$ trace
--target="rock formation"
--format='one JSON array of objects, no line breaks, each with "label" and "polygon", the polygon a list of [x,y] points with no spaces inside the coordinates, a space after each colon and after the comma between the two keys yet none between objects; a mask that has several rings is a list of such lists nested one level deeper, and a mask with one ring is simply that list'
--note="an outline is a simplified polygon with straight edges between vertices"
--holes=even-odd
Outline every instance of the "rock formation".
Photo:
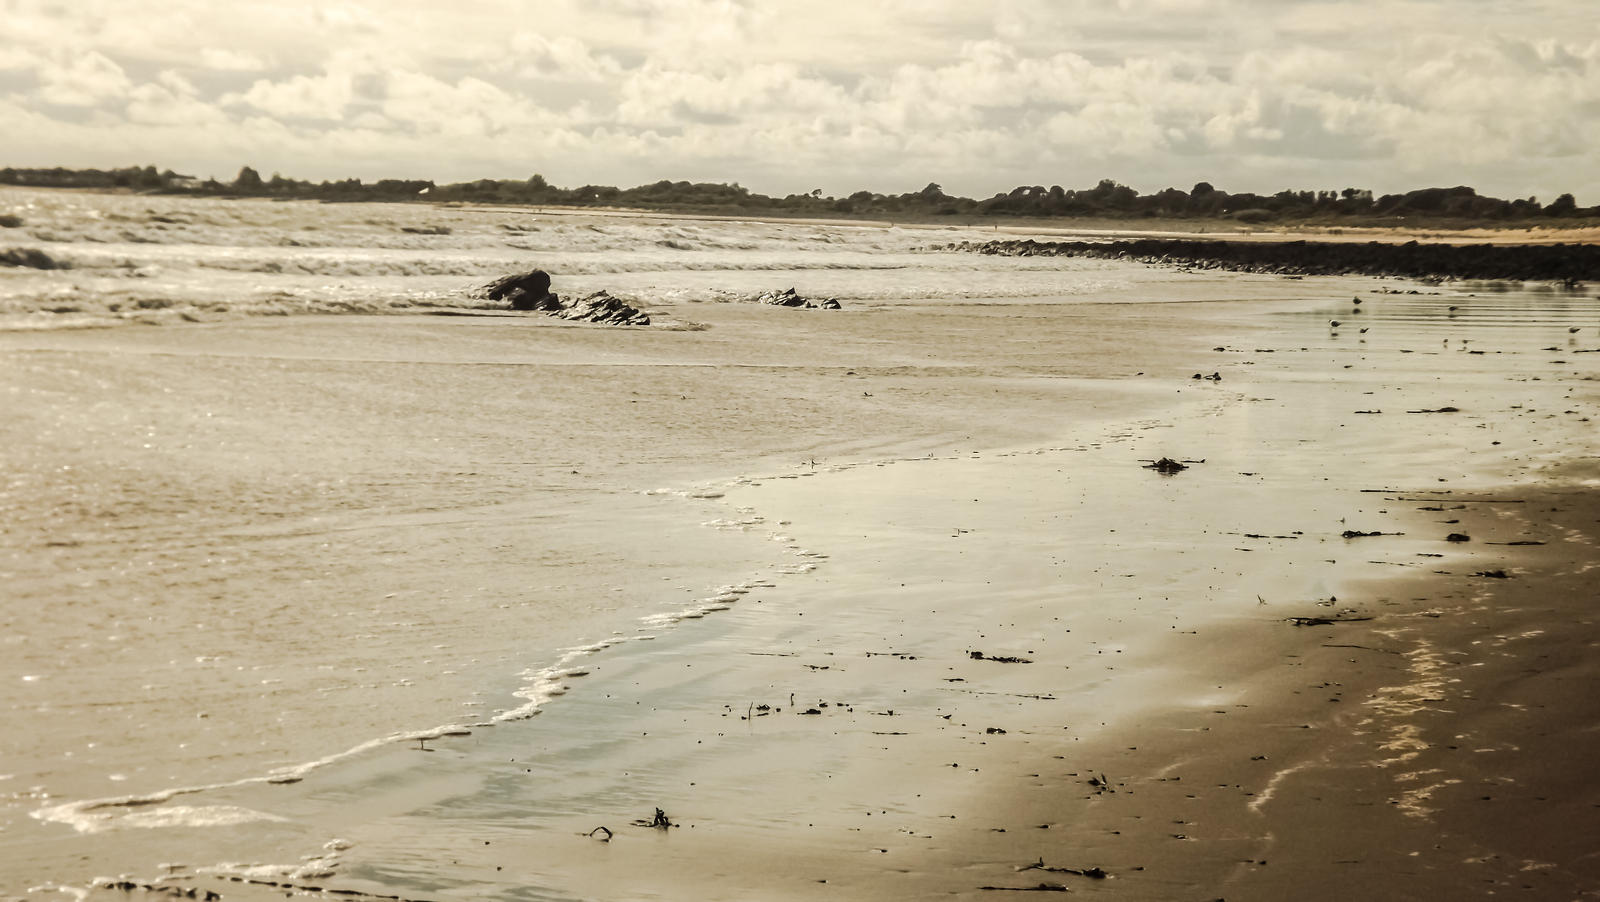
[{"label": "rock formation", "polygon": [[612,296],[603,289],[564,305],[558,301],[558,309],[552,310],[553,315],[563,319],[612,325],[650,325],[650,319],[647,314]]},{"label": "rock formation", "polygon": [[550,290],[551,278],[545,271],[535,269],[501,278],[477,290],[473,295],[491,300],[504,301],[514,310],[541,311],[565,320],[613,325],[650,325],[649,315],[602,290],[571,301],[564,301]]},{"label": "rock formation", "polygon": [[756,296],[755,300],[760,303],[771,305],[795,308],[822,309],[841,309],[840,303],[835,298],[829,298],[818,300],[809,299],[798,294],[792,287],[781,291],[769,290]]},{"label": "rock formation", "polygon": [[550,304],[559,305],[559,301],[549,292],[551,277],[542,270],[536,269],[523,273],[510,275],[497,280],[481,288],[478,294],[490,300],[506,300],[514,310],[551,310]]}]

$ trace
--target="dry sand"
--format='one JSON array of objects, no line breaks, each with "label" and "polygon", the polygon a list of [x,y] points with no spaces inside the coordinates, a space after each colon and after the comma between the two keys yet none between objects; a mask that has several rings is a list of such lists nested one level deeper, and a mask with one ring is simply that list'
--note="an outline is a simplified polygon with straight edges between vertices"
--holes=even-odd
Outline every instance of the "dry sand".
[{"label": "dry sand", "polygon": [[[869,303],[834,312],[685,304],[660,310],[703,331],[589,329],[532,318],[337,317],[223,322],[173,328],[0,334],[6,364],[5,709],[0,895],[64,899],[99,874],[247,899],[342,892],[414,899],[982,899],[1057,887],[1119,899],[1588,898],[1600,892],[1594,599],[1600,582],[1594,432],[1600,340],[1566,324],[1600,325],[1594,298],[1543,292],[1377,296],[1372,281],[1118,273],[1120,288],[1063,302]],[[438,735],[442,724],[464,728],[425,742],[389,741],[314,768],[294,768],[386,736]],[[1359,291],[1370,333],[1329,329]],[[1169,477],[1140,466],[1161,456],[1200,461]],[[533,696],[539,716],[477,726]],[[640,826],[659,806],[678,827]],[[81,805],[128,794],[139,804]]]}]

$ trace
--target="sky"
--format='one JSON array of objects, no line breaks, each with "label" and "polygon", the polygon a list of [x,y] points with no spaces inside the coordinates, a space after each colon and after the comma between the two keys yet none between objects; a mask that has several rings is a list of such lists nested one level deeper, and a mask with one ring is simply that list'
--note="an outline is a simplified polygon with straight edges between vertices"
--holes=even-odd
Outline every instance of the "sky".
[{"label": "sky", "polygon": [[1228,192],[1365,187],[1381,193],[1463,184],[1502,198],[1575,194],[1581,205],[1600,204],[1600,7],[1592,0],[623,0],[0,0],[0,166],[114,167],[147,164],[230,181],[242,165],[299,178],[545,178],[555,185],[637,185],[663,179],[738,183],[756,192],[901,193],[936,181],[947,193],[982,198],[1023,184],[1087,189],[1106,177],[1146,192],[1207,181]]}]

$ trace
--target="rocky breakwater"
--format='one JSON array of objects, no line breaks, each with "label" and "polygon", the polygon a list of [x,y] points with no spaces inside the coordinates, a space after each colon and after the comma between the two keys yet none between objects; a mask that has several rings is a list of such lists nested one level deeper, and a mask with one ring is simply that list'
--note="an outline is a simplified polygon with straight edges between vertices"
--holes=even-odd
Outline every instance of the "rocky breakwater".
[{"label": "rocky breakwater", "polygon": [[550,290],[551,278],[546,272],[537,269],[496,279],[474,292],[474,296],[493,301],[503,301],[513,310],[543,312],[565,320],[613,325],[645,326],[651,323],[649,315],[602,290],[571,300],[565,300]]},{"label": "rocky breakwater", "polygon": [[1080,241],[1044,242],[1025,239],[953,243],[935,249],[1007,256],[1074,256],[1124,259],[1196,269],[1213,269],[1291,275],[1361,275],[1442,280],[1552,281],[1571,285],[1600,279],[1600,245],[1574,244],[1457,245],[1408,242],[1401,244],[1376,242],[1244,241],[1172,239],[1143,239],[1097,242]]}]

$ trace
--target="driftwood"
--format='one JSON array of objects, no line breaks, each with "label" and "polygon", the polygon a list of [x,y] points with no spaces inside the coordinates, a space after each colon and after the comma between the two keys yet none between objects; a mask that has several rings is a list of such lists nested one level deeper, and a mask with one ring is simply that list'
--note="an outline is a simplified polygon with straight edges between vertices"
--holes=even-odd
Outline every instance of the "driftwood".
[{"label": "driftwood", "polygon": [[1148,463],[1143,467],[1168,475],[1186,470],[1190,464],[1205,463],[1205,459],[1180,461],[1164,457],[1158,460]]},{"label": "driftwood", "polygon": [[1017,871],[1039,870],[1052,873],[1064,873],[1087,877],[1093,879],[1105,879],[1110,875],[1100,867],[1093,867],[1081,869],[1076,868],[1049,866],[1044,864],[1042,856],[1038,861],[1018,868]]},{"label": "driftwood", "polygon": [[980,651],[969,651],[969,657],[974,660],[986,660],[997,663],[1020,664],[1025,664],[1032,663],[1031,659],[1014,656],[996,656],[986,655]]},{"label": "driftwood", "polygon": [[651,820],[637,819],[631,823],[636,826],[665,829],[679,826],[671,822],[663,809],[657,807],[654,811],[654,815]]}]

